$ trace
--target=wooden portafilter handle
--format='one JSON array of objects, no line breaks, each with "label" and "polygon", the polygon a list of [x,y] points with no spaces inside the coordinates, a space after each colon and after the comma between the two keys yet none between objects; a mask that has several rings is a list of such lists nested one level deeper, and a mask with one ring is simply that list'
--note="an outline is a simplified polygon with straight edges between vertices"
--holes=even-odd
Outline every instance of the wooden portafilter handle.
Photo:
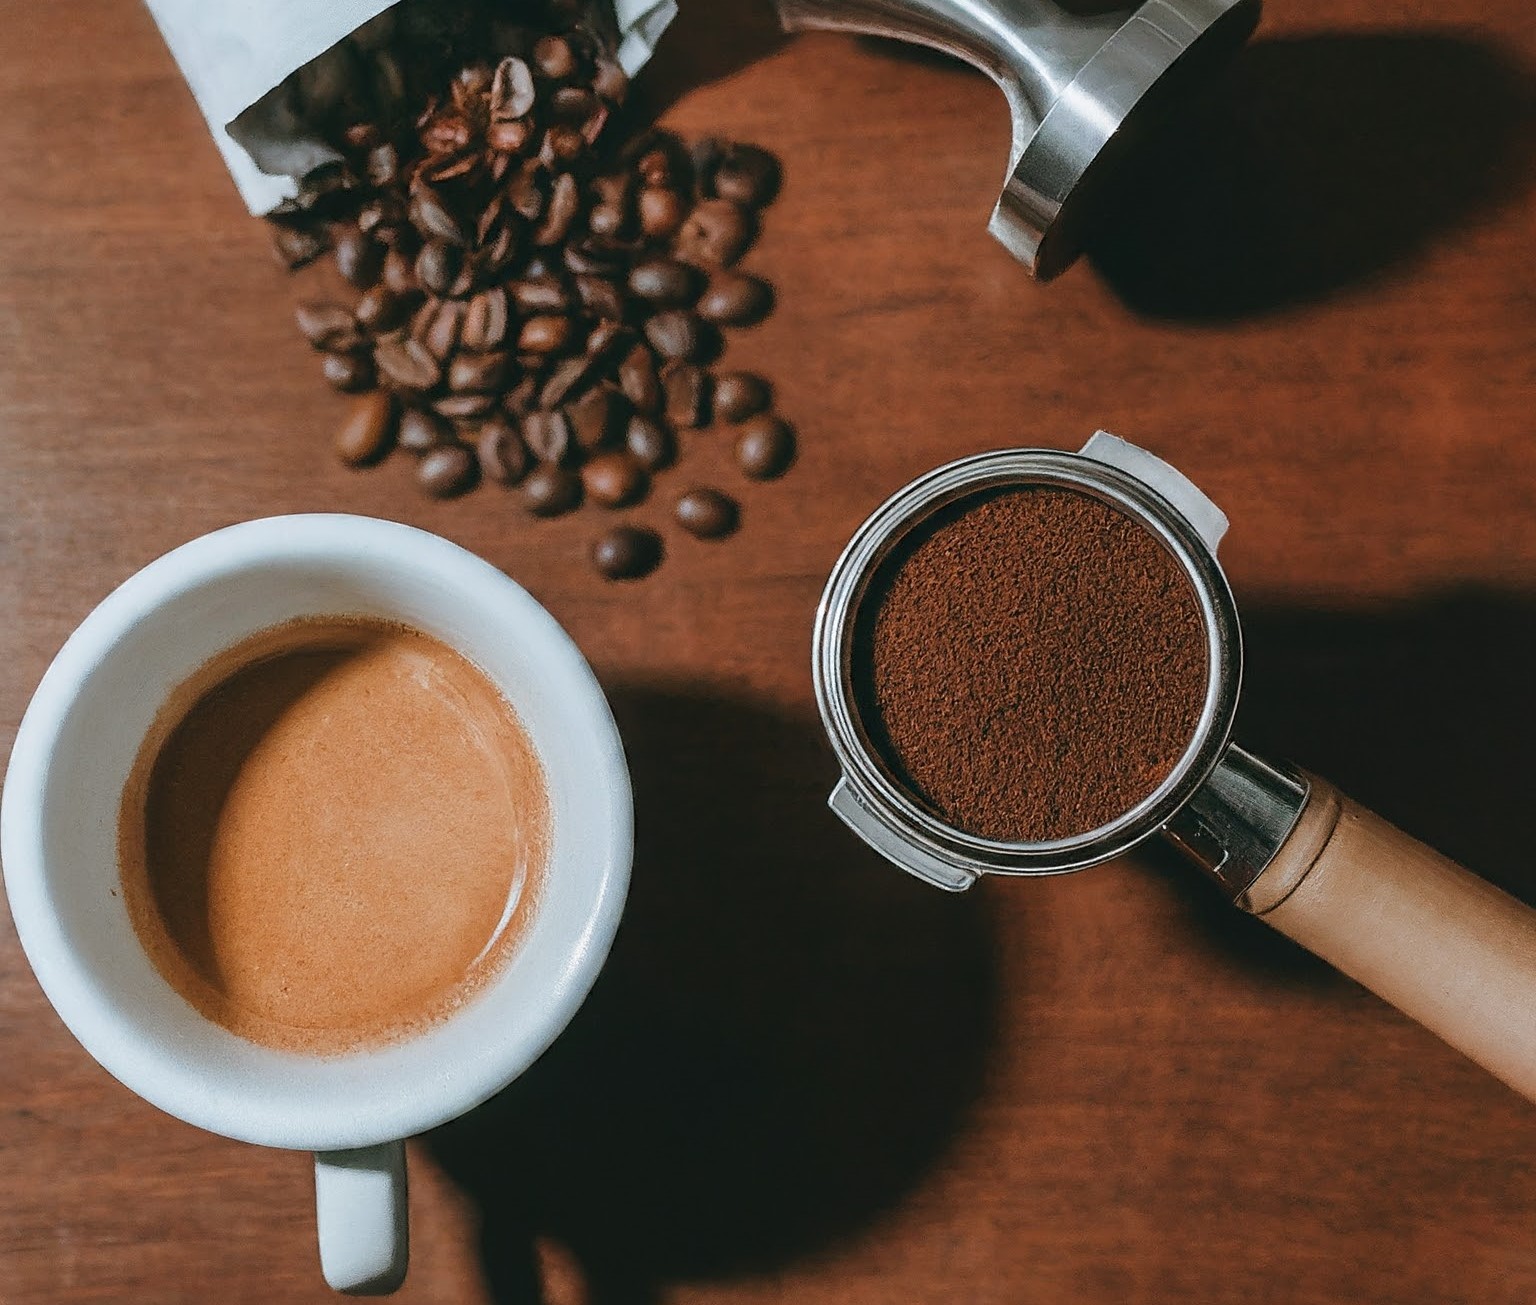
[{"label": "wooden portafilter handle", "polygon": [[1295,825],[1267,866],[1235,899],[1237,904],[1338,968],[1442,1038],[1527,1098],[1536,1101],[1536,912],[1365,810],[1324,781],[1309,777],[1310,789]]}]

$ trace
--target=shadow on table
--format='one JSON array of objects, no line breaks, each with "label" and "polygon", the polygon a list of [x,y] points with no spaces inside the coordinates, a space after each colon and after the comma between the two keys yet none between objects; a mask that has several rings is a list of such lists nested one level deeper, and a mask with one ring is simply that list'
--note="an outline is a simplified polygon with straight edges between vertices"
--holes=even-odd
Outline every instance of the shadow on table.
[{"label": "shadow on table", "polygon": [[655,55],[635,84],[633,122],[649,122],[693,89],[719,81],[770,55],[787,41],[771,0],[681,0],[679,15],[657,46]]},{"label": "shadow on table", "polygon": [[[1536,864],[1530,856],[1532,792],[1536,779],[1530,736],[1536,717],[1536,598],[1466,591],[1372,614],[1300,610],[1257,602],[1243,610],[1247,664],[1237,738],[1258,755],[1290,760],[1338,784],[1342,791],[1413,835],[1529,903],[1536,906]],[[1188,904],[1200,934],[1239,965],[1258,965],[1286,982],[1331,982],[1332,970],[1256,920],[1234,910],[1170,851],[1148,856]]]},{"label": "shadow on table", "polygon": [[738,701],[679,691],[620,690],[612,695],[636,783],[637,857],[630,902],[610,964],[570,1030],[534,1069],[490,1104],[433,1134],[429,1147],[480,1212],[483,1260],[494,1300],[509,1305],[540,1300],[533,1239],[545,1236],[574,1255],[593,1305],[641,1305],[664,1283],[772,1270],[851,1235],[898,1201],[940,1161],[979,1089],[991,1037],[995,999],[991,938],[982,895],[951,897],[908,879],[866,849],[824,809],[834,771],[819,726]]},{"label": "shadow on table", "polygon": [[1387,272],[1526,190],[1532,182],[1534,81],[1498,47],[1448,31],[1400,31],[1260,40],[1241,51],[1214,89],[1148,140],[1107,201],[1100,228],[1088,241],[1091,262],[1131,310],[1153,317],[1215,322],[1244,318],[1312,300]]}]

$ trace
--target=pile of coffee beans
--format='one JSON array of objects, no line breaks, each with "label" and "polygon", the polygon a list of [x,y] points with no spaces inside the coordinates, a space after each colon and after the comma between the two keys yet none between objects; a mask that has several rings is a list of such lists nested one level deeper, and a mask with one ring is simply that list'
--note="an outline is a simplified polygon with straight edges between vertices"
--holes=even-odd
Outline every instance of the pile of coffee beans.
[{"label": "pile of coffee beans", "polygon": [[[272,216],[277,252],[292,270],[330,254],[350,299],[301,302],[295,318],[333,387],[357,397],[335,437],[336,453],[351,466],[373,465],[398,448],[413,458],[416,483],[429,496],[451,498],[487,481],[512,488],[533,517],[554,517],[588,504],[615,511],[637,504],[686,451],[691,433],[718,422],[731,425],[742,476],[761,481],[782,475],[795,456],[794,432],[772,409],[772,388],[756,374],[715,369],[728,330],[757,324],[773,309],[771,285],[739,267],[780,184],[779,164],[765,149],[708,138],[689,144],[666,132],[626,133],[620,118],[628,82],[595,30],[581,22],[557,26],[561,5],[538,27],[497,30],[497,59],[457,61],[415,112],[402,112],[398,93],[387,114],[357,97],[333,118],[330,140],[343,161],[308,179],[298,200]],[[631,578],[652,571],[662,555],[661,539],[639,526],[619,526],[595,541],[591,561],[605,577]],[[728,536],[740,520],[738,503],[719,489],[690,487],[675,502],[677,526],[702,540]]]}]

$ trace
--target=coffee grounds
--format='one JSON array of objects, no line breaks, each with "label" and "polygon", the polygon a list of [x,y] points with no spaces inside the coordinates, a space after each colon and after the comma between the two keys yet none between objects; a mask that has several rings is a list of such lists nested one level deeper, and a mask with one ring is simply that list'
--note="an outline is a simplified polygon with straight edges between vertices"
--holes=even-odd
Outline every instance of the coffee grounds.
[{"label": "coffee grounds", "polygon": [[1037,842],[1081,835],[1115,820],[1153,792],[1172,771],[1194,736],[1206,692],[1208,660],[1203,619],[1193,587],[1173,555],[1145,528],[1118,510],[1079,492],[1040,487],[1000,491],[963,500],[918,529],[877,577],[854,664],[869,668],[869,682],[856,686],[866,730],[902,783],[949,824],[977,836],[1004,842]]}]

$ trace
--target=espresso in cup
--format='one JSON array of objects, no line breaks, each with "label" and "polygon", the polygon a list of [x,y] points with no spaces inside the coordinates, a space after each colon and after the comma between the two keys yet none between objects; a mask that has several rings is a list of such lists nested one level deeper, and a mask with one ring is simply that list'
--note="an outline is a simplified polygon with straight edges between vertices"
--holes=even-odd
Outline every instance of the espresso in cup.
[{"label": "espresso in cup", "polygon": [[516,948],[535,910],[550,846],[550,801],[540,761],[516,712],[489,679],[458,652],[419,631],[381,621],[349,618],[293,622],[258,635],[223,654],[180,690],[146,739],[123,795],[118,840],[122,892],[139,941],[162,976],[202,1015],[251,1042],[309,1054],[337,1054],[410,1036],[447,1017],[495,977]]}]

